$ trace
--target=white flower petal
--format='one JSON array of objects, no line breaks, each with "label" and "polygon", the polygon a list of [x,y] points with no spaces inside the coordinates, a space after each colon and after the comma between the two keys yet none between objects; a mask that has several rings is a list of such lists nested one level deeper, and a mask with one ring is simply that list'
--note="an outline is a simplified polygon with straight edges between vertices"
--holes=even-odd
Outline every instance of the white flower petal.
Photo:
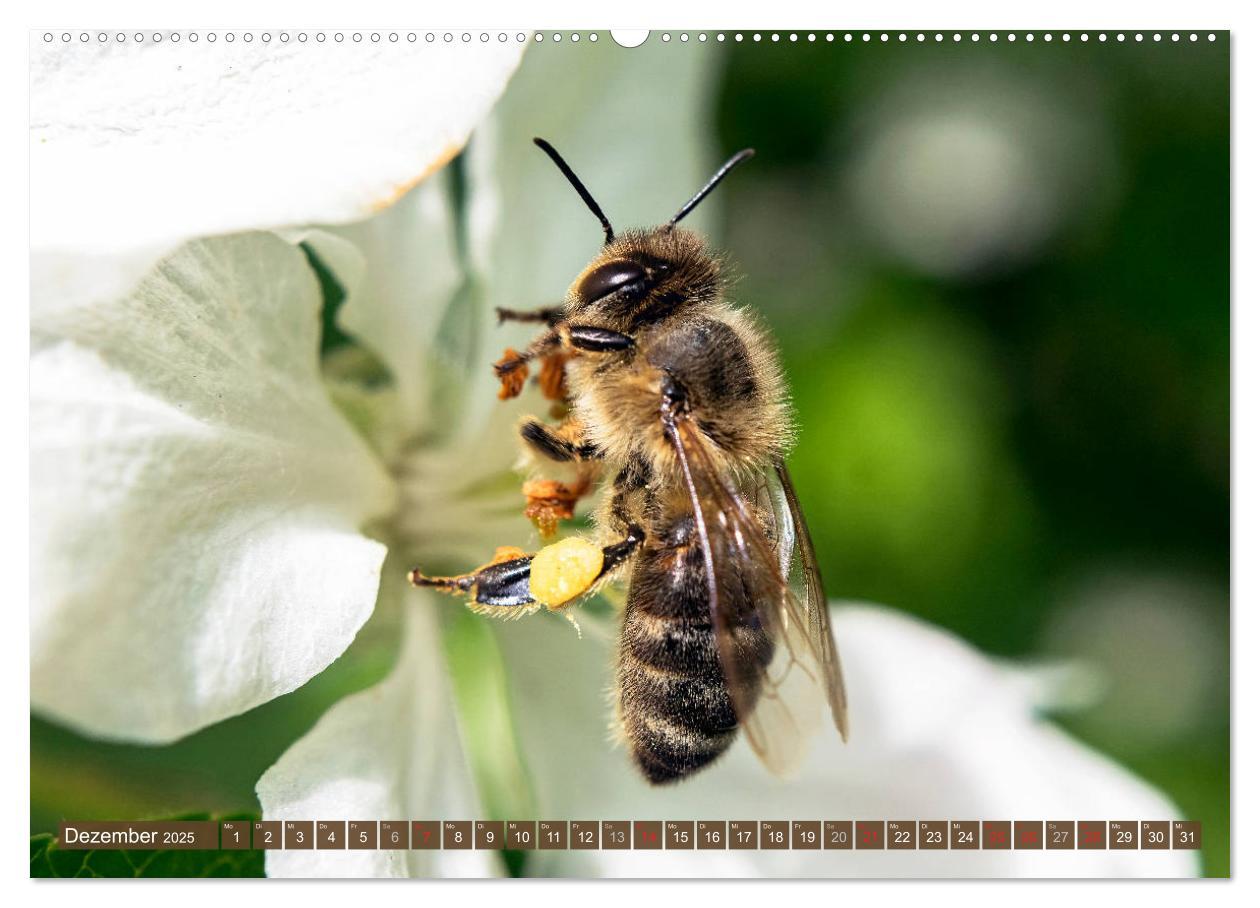
[{"label": "white flower petal", "polygon": [[[476,819],[477,803],[458,740],[435,609],[448,605],[418,593],[410,596],[404,607],[405,635],[397,666],[386,681],[337,703],[263,775],[256,787],[264,818],[270,820]],[[446,850],[307,851],[288,850],[267,852],[266,873],[274,877],[492,876],[500,871],[495,852]],[[401,587],[403,572],[391,571],[386,582]]]},{"label": "white flower petal", "polygon": [[514,41],[467,44],[349,41],[336,45],[315,42],[136,42],[75,45],[48,44],[31,36],[31,226],[34,306],[65,306],[106,299],[128,289],[153,260],[186,238],[253,228],[359,220],[383,208],[459,152],[474,125],[486,114],[519,62],[522,46]]},{"label": "white flower petal", "polygon": [[81,310],[71,318],[46,317],[36,331],[31,369],[32,706],[91,735],[166,742],[295,688],[320,671],[344,650],[373,609],[384,547],[360,535],[362,524],[392,508],[393,492],[386,474],[327,399],[318,377],[320,290],[303,252],[273,234],[248,234],[189,244],[160,264],[128,298]]},{"label": "white flower petal", "polygon": [[483,419],[480,425],[464,429],[466,436],[461,444],[419,446],[398,460],[396,475],[402,502],[394,524],[399,550],[422,566],[441,564],[472,567],[488,560],[497,545],[537,546],[537,533],[523,515],[524,501],[521,492],[521,476],[509,470],[519,451],[518,419],[533,401],[508,401],[492,419]]},{"label": "white flower petal", "polygon": [[375,352],[392,372],[397,390],[397,430],[403,438],[424,430],[434,411],[430,396],[438,358],[444,353],[434,345],[442,317],[464,278],[457,259],[454,219],[446,188],[440,180],[428,180],[386,211],[366,221],[326,231],[312,238],[315,250],[322,251],[328,235],[353,244],[363,258],[358,270],[350,263],[330,261],[329,265],[348,293],[338,317],[340,327]]},{"label": "white flower petal", "polygon": [[[72,310],[80,306],[114,300],[130,292],[159,259],[175,247],[176,241],[150,244],[117,253],[81,253],[60,249],[42,251],[33,246],[31,252],[31,319],[37,319],[41,314],[61,309]],[[32,215],[36,209],[34,191],[32,187]]]},{"label": "white flower petal", "polygon": [[[679,786],[652,789],[637,776],[625,751],[608,741],[611,642],[589,631],[580,641],[563,622],[543,617],[501,626],[499,636],[515,688],[516,719],[544,819],[730,820],[919,819],[951,820],[1094,819],[1152,820],[1177,818],[1177,809],[1148,785],[1035,716],[1024,698],[1028,685],[951,635],[888,610],[849,606],[835,611],[835,627],[851,699],[852,734],[847,747],[834,735],[823,735],[797,779],[780,781],[766,773],[742,739],[720,763]],[[612,876],[1193,876],[1198,862],[1192,852],[1114,851],[980,851],[966,854],[917,851],[644,853],[646,852],[538,852],[529,872],[541,875]]]}]

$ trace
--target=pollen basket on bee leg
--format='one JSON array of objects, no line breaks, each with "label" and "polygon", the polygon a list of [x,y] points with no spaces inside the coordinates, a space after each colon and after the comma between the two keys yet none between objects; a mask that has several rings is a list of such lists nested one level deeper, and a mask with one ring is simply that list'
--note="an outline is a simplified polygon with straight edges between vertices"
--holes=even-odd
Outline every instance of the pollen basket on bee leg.
[{"label": "pollen basket on bee leg", "polygon": [[580,537],[570,537],[541,549],[533,558],[528,588],[533,599],[552,610],[561,608],[590,589],[603,570],[605,557],[601,548]]}]

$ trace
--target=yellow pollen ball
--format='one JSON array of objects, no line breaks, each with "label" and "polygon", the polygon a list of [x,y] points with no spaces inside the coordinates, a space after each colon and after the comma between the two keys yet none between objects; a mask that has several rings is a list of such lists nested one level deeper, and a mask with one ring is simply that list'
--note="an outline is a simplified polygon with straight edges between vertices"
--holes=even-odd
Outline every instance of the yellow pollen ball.
[{"label": "yellow pollen ball", "polygon": [[570,537],[541,549],[531,562],[529,589],[533,599],[551,609],[560,607],[587,590],[598,576],[603,567],[604,561],[602,549],[581,537]]}]

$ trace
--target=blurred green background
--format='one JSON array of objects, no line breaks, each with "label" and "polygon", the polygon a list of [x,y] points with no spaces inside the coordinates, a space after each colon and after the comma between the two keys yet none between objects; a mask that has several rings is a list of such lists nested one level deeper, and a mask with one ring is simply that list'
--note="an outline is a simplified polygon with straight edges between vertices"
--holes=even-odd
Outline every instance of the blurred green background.
[{"label": "blurred green background", "polygon": [[802,439],[792,461],[831,595],[886,603],[950,628],[992,653],[1035,659],[1074,658],[1095,669],[1065,725],[1168,793],[1186,815],[1204,821],[1206,873],[1228,874],[1230,453],[1229,67],[1227,41],[1051,42],[1013,43],[893,43],[854,44],[841,53],[819,44],[735,46],[718,108],[723,149],[757,142],[757,161],[724,187],[727,244],[744,274],[736,295],[765,312],[782,345],[799,412]]},{"label": "blurred green background", "polygon": [[[1203,820],[1206,874],[1229,873],[1229,242],[1229,42],[1060,42],[936,43],[852,44],[727,42],[715,114],[721,150],[756,144],[759,158],[723,187],[721,234],[742,276],[734,297],[762,311],[781,343],[798,410],[802,440],[792,460],[832,597],[882,602],[942,624],[996,655],[1081,664],[1062,723],[1169,794],[1186,816]],[[301,690],[166,748],[146,748],[90,742],[48,723],[32,719],[31,832],[53,831],[63,815],[81,819],[257,809],[252,789],[261,772],[338,697],[382,678],[394,655],[391,615],[377,615],[344,658]]]}]

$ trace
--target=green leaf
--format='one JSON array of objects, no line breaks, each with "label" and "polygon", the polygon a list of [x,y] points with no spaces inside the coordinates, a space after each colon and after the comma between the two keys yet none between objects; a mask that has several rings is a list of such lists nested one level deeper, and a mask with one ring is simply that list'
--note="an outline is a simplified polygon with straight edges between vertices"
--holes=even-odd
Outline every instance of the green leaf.
[{"label": "green leaf", "polygon": [[[30,837],[30,877],[35,878],[165,878],[264,877],[263,851],[259,850],[108,850],[104,849],[82,850],[61,849],[52,833],[43,833]],[[255,813],[215,817],[204,814],[191,814],[170,818],[175,820],[238,819],[252,821],[259,819]]]},{"label": "green leaf", "polygon": [[443,643],[451,678],[462,735],[482,803],[488,816],[521,819],[537,817],[538,808],[510,708],[508,679],[497,642],[487,620],[464,609],[451,609],[443,625]]}]

